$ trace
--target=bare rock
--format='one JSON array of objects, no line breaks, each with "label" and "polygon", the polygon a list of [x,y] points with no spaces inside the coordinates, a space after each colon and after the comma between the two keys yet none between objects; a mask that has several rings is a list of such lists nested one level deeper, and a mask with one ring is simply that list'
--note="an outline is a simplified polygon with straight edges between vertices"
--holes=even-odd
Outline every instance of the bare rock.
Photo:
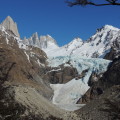
[{"label": "bare rock", "polygon": [[12,31],[17,37],[20,37],[18,30],[17,25],[9,15],[2,23],[1,25],[5,27],[5,29]]}]

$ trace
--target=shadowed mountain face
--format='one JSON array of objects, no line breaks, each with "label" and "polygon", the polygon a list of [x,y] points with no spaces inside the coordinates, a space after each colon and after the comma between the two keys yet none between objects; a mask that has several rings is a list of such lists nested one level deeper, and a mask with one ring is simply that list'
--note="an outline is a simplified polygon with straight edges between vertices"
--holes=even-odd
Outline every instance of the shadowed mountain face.
[{"label": "shadowed mountain face", "polygon": [[118,36],[116,40],[113,42],[113,46],[111,48],[110,52],[109,52],[104,56],[104,60],[105,59],[111,60],[119,58],[120,54],[120,36]]},{"label": "shadowed mountain face", "polygon": [[120,85],[116,85],[118,86],[113,86],[108,89],[105,90],[103,94],[102,94],[98,97],[95,98],[86,104],[87,105],[82,108],[74,112],[79,116],[79,118],[82,120],[103,120],[101,119],[106,120],[119,120],[120,118],[120,111],[119,113],[120,108],[119,103],[120,105]]}]

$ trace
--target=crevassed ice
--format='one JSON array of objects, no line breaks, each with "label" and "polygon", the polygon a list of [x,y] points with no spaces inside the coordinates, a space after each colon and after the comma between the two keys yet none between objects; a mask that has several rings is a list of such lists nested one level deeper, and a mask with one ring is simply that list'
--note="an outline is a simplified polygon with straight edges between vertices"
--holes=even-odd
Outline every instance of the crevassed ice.
[{"label": "crevassed ice", "polygon": [[50,66],[55,67],[56,67],[60,65],[69,61],[77,70],[79,74],[84,70],[86,70],[87,68],[88,71],[85,76],[84,78],[77,80],[73,79],[67,83],[65,84],[52,84],[50,85],[53,90],[54,90],[54,94],[52,102],[57,105],[61,108],[66,110],[73,111],[78,109],[82,106],[81,105],[77,105],[76,103],[79,99],[80,98],[84,95],[89,88],[88,83],[89,77],[91,76],[92,72],[101,73],[105,72],[107,70],[107,66],[108,66],[110,62],[111,61],[102,59],[94,58],[83,58],[76,56],[70,56],[72,57],[64,56],[58,56],[60,57],[56,57],[49,59]]}]

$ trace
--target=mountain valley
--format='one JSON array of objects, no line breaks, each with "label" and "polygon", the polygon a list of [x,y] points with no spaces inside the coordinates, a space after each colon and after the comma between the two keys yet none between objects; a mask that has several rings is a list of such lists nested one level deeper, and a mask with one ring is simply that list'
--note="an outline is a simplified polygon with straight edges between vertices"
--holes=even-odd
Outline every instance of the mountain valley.
[{"label": "mountain valley", "polygon": [[[119,68],[120,64],[120,29],[114,27],[110,25],[106,25],[99,29],[97,29],[96,33],[91,37],[88,40],[84,41],[80,38],[76,38],[68,44],[61,47],[57,44],[56,40],[49,35],[39,36],[37,32],[33,34],[29,39],[25,37],[22,41],[18,30],[17,25],[9,15],[0,25],[0,88],[1,92],[0,99],[0,120],[103,120],[112,120],[114,119],[119,120],[120,116],[120,109],[119,105],[120,101],[120,72]],[[108,106],[112,103],[115,103],[110,106]],[[117,108],[111,108],[112,106]]]}]

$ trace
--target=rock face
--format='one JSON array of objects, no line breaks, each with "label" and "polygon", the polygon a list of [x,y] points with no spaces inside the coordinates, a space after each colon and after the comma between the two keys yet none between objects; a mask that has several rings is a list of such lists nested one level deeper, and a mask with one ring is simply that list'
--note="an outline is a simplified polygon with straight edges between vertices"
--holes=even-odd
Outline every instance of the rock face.
[{"label": "rock face", "polygon": [[120,57],[117,58],[113,60],[113,61],[108,68],[108,69],[104,74],[102,78],[101,78],[97,84],[97,85],[101,85],[103,88],[103,90],[110,87],[114,85],[119,85],[120,83],[120,78],[119,80],[120,74],[120,69],[119,71],[120,63]]},{"label": "rock face", "polygon": [[109,66],[107,71],[102,75],[91,75],[90,79],[89,80],[88,85],[91,87],[86,93],[77,103],[87,103],[94,99],[99,98],[97,97],[104,93],[105,90],[110,88],[111,87],[115,85],[120,85],[120,79],[119,81],[120,74],[118,73],[120,73],[119,69],[120,65],[120,57],[119,57],[115,59],[114,59],[112,63]]},{"label": "rock face", "polygon": [[120,32],[117,37],[113,43],[113,44],[111,48],[110,52],[109,52],[105,55],[104,59],[112,60],[119,57],[120,55]]},{"label": "rock face", "polygon": [[70,67],[66,66],[66,67],[63,65],[62,65],[58,67],[53,67],[48,69],[47,71],[46,69],[46,73],[43,75],[43,79],[48,80],[48,82],[50,82],[52,84],[64,84],[68,82],[74,78],[78,76],[78,74],[77,69],[72,66]]},{"label": "rock face", "polygon": [[[50,47],[50,45],[53,45],[51,44],[56,45],[56,47],[58,47],[57,42],[56,43],[55,39],[54,39],[49,35],[45,35],[47,36],[40,36],[40,44],[42,49],[45,49]],[[54,45],[53,47],[55,47]]]},{"label": "rock face", "polygon": [[54,40],[55,39],[50,36],[51,35],[41,36],[39,37],[37,32],[35,33],[29,38],[28,39],[24,38],[23,43],[27,45],[31,45],[42,49],[45,51],[48,51],[52,49],[58,48],[57,42]]},{"label": "rock face", "polygon": [[2,23],[1,25],[5,27],[4,28],[7,30],[11,30],[17,37],[20,37],[18,30],[17,25],[9,15]]}]

